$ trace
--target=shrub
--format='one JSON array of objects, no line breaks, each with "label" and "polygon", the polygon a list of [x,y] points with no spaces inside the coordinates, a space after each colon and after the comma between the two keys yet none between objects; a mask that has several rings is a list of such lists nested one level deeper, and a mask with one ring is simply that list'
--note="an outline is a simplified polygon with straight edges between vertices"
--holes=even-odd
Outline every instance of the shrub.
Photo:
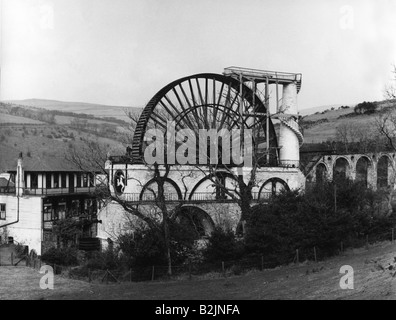
[{"label": "shrub", "polygon": [[204,260],[209,263],[224,261],[238,260],[243,254],[243,245],[237,238],[235,234],[232,230],[224,230],[220,227],[217,227],[212,233],[208,240],[207,247],[203,250]]},{"label": "shrub", "polygon": [[[263,254],[267,262],[278,264],[292,262],[296,248],[303,252],[312,252],[312,248],[315,247],[320,250],[321,258],[338,253],[341,241],[346,246],[357,244],[368,234],[373,238],[389,230],[394,226],[395,220],[394,215],[388,216],[382,213],[375,213],[381,201],[381,196],[360,183],[352,182],[346,179],[339,179],[335,182],[326,182],[318,185],[302,194],[295,191],[286,191],[272,198],[268,205],[259,205],[253,208],[251,217],[247,222],[246,249],[248,253]],[[337,205],[335,208],[335,191]]]},{"label": "shrub", "polygon": [[77,265],[78,263],[78,250],[74,248],[69,247],[59,248],[52,247],[42,254],[42,261],[51,265],[55,264],[65,266],[70,266]]},{"label": "shrub", "polygon": [[[132,233],[126,233],[119,236],[117,240],[122,262],[128,266],[138,266],[167,265],[167,260],[164,239],[159,233],[150,229],[140,228],[142,229],[137,229]],[[169,221],[169,231],[170,251],[172,264],[177,265],[183,264],[187,259],[194,255],[194,235],[183,225],[174,221]]]},{"label": "shrub", "polygon": [[375,103],[369,102],[363,101],[365,102],[359,103],[359,104],[355,106],[354,111],[357,114],[371,114],[376,112],[377,105]]},{"label": "shrub", "polygon": [[113,250],[107,249],[107,250],[100,252],[96,251],[87,253],[87,262],[85,266],[90,269],[99,269],[103,270],[110,269],[108,270],[116,269],[119,265],[119,259],[115,251]]}]

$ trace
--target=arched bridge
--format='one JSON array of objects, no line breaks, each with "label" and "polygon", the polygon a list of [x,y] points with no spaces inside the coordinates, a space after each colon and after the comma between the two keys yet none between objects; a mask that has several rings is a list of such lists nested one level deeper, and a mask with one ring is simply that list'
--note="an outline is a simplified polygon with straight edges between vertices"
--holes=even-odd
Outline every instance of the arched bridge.
[{"label": "arched bridge", "polygon": [[324,179],[331,180],[338,175],[357,181],[364,183],[374,190],[385,187],[390,185],[395,173],[395,153],[389,152],[382,152],[378,153],[355,154],[335,155],[325,155],[318,157],[315,164],[307,174],[307,182],[316,182]]}]

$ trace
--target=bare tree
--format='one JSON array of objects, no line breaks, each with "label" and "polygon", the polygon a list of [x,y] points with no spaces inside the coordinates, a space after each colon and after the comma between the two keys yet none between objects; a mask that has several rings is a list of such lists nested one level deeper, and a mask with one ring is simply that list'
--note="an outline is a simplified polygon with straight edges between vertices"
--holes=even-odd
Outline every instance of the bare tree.
[{"label": "bare tree", "polygon": [[384,96],[386,100],[395,99],[396,97],[396,64],[393,64],[392,69],[393,67],[392,74],[392,78],[391,83],[385,86],[384,92]]},{"label": "bare tree", "polygon": [[375,122],[368,122],[363,125],[360,123],[351,123],[343,122],[337,126],[336,131],[336,140],[342,144],[345,152],[347,153],[351,152],[364,153],[371,151],[376,148],[375,144],[378,143],[376,126]]},{"label": "bare tree", "polygon": [[[101,175],[105,177],[100,185],[96,189],[96,195],[97,199],[107,204],[111,202],[115,202],[123,208],[126,214],[126,218],[131,222],[133,217],[146,224],[161,240],[165,248],[165,254],[168,266],[168,274],[171,275],[172,271],[171,249],[170,240],[170,224],[175,222],[182,202],[175,206],[169,204],[166,198],[166,189],[165,185],[168,179],[171,166],[166,164],[157,164],[147,165],[148,177],[146,181],[140,181],[131,177],[134,180],[151,195],[152,204],[157,210],[152,213],[144,209],[142,205],[138,202],[131,202],[111,191],[111,186],[109,174],[105,166],[106,161],[109,159],[109,154],[106,150],[105,146],[96,141],[92,141],[84,140],[83,146],[73,146],[65,156],[68,161],[83,171]],[[133,137],[133,132],[140,115],[135,113],[128,113],[131,123],[130,129]],[[188,192],[186,183],[182,180],[185,190],[185,194]],[[146,185],[147,181],[151,181],[150,185]],[[132,223],[136,226],[136,222]]]},{"label": "bare tree", "polygon": [[[376,118],[376,127],[380,135],[384,137],[387,143],[387,147],[396,153],[396,114],[390,110],[386,111],[388,112],[383,113]],[[395,195],[396,173],[396,167],[394,161],[390,160],[387,164],[391,166],[392,170],[391,175],[388,180],[390,184],[388,190],[388,207],[390,213],[392,209],[391,204]]]},{"label": "bare tree", "polygon": [[350,136],[350,126],[348,123],[342,122],[344,123],[339,124],[336,129],[336,140],[340,142],[341,142],[344,147],[346,153],[350,152],[349,151]]}]

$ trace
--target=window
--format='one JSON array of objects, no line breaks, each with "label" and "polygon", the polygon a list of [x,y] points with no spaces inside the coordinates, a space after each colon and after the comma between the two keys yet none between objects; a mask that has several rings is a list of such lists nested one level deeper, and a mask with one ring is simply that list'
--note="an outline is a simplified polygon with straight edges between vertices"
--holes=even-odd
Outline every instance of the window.
[{"label": "window", "polygon": [[1,220],[5,220],[6,218],[6,204],[2,203],[0,205],[0,218]]},{"label": "window", "polygon": [[76,187],[81,187],[81,173],[77,173],[77,183]]},{"label": "window", "polygon": [[88,176],[85,172],[85,174],[83,174],[83,187],[88,187]]},{"label": "window", "polygon": [[61,219],[65,219],[66,217],[66,203],[59,203],[58,206],[58,218]]},{"label": "window", "polygon": [[50,173],[46,173],[46,187],[47,189],[51,189],[52,185],[51,187],[51,175]]},{"label": "window", "polygon": [[85,213],[90,215],[93,214],[94,210],[94,200],[92,199],[85,199],[84,204],[84,211]]},{"label": "window", "polygon": [[62,188],[66,188],[66,173],[62,173],[61,176],[61,186]]},{"label": "window", "polygon": [[89,176],[89,185],[90,187],[94,187],[94,184],[95,178],[94,174],[90,173]]},{"label": "window", "polygon": [[50,204],[44,204],[44,221],[51,221],[53,220],[52,209],[52,205]]},{"label": "window", "polygon": [[31,189],[37,189],[38,187],[38,177],[37,173],[31,173]]},{"label": "window", "polygon": [[80,213],[80,204],[79,200],[72,200],[71,206],[71,210],[72,216],[78,216]]},{"label": "window", "polygon": [[59,188],[59,174],[55,173],[54,176],[54,184],[53,188]]}]

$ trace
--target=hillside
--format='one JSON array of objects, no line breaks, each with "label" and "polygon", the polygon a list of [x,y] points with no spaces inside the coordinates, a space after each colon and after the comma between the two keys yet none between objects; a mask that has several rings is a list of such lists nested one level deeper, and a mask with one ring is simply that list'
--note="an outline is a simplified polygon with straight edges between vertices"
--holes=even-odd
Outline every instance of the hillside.
[{"label": "hillside", "polygon": [[127,123],[119,119],[101,120],[101,118],[91,117],[87,117],[79,113],[63,112],[55,109],[48,112],[43,109],[39,109],[35,107],[28,107],[20,105],[0,103],[0,172],[7,170],[14,169],[17,157],[21,151],[25,157],[45,163],[59,163],[67,165],[65,157],[72,148],[82,148],[87,141],[94,141],[100,144],[105,151],[116,154],[123,153],[125,149],[126,142],[130,133],[127,127]]},{"label": "hillside", "polygon": [[112,106],[99,104],[76,102],[69,102],[53,100],[39,99],[26,99],[24,100],[16,100],[2,101],[6,103],[10,103],[18,105],[22,105],[26,107],[41,108],[48,110],[55,110],[65,112],[69,112],[89,114],[98,117],[114,117],[122,120],[127,121],[128,119],[126,112],[139,112],[141,108],[122,106]]},{"label": "hillside", "polygon": [[[74,146],[82,146],[85,141],[97,141],[111,153],[124,153],[125,147],[129,145],[132,137],[124,107],[109,106],[74,102],[66,102],[50,100],[31,99],[19,102],[28,104],[0,103],[0,171],[5,170],[13,163],[20,152],[41,159],[47,159],[63,161],[65,153]],[[305,143],[302,150],[306,149],[310,144],[336,140],[336,127],[343,124],[354,125],[367,129],[384,109],[396,109],[396,100],[375,102],[378,110],[372,114],[355,114],[353,106],[332,106],[324,110],[322,106],[319,111],[302,117],[300,124],[304,130]],[[140,112],[135,107],[132,112]]]},{"label": "hillside", "polygon": [[369,114],[355,114],[353,106],[347,107],[340,107],[331,109],[327,109],[323,111],[318,111],[313,114],[303,116],[302,120],[300,123],[304,130],[305,144],[314,143],[319,143],[329,141],[327,140],[334,141],[336,137],[337,126],[345,124],[350,125],[355,125],[364,128],[368,128],[374,125],[375,120],[378,118],[379,114],[385,110],[396,110],[396,100],[392,101],[380,101],[374,102],[377,106],[376,112]]}]

